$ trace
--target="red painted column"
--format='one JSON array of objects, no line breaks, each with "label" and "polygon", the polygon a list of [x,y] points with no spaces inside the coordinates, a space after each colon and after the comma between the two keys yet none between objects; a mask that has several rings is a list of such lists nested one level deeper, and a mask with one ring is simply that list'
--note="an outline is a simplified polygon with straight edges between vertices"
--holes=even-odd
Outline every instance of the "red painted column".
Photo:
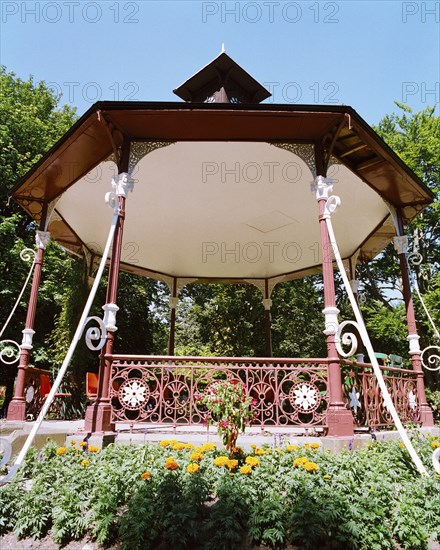
[{"label": "red painted column", "polygon": [[266,278],[265,283],[265,289],[263,303],[265,310],[265,339],[266,353],[266,357],[272,357],[272,351],[271,328],[271,311],[272,301],[270,298],[268,281]]},{"label": "red painted column", "polygon": [[[23,339],[20,348],[20,353],[17,377],[15,387],[14,396],[9,405],[7,415],[7,420],[21,421],[25,420],[26,414],[26,405],[24,393],[26,377],[26,372],[30,359],[32,347],[32,341],[34,333],[34,325],[38,295],[41,278],[45,249],[50,237],[49,233],[39,229],[36,234],[37,251],[30,295],[25,325],[23,332]],[[40,228],[45,228],[46,212],[45,210],[40,224]]]},{"label": "red painted column", "polygon": [[126,194],[131,187],[127,174],[123,173],[117,176],[116,188],[117,192],[118,216],[113,240],[107,288],[106,303],[103,307],[104,311],[104,323],[106,327],[106,341],[100,359],[97,397],[94,403],[87,407],[85,418],[85,431],[95,433],[114,432],[115,426],[111,417],[111,404],[109,394],[109,387],[111,375],[113,350],[116,330],[115,319],[116,313],[119,309],[116,304],[118,285],[125,213]]},{"label": "red painted column", "polygon": [[328,365],[328,380],[329,402],[327,414],[328,436],[353,436],[353,418],[343,399],[343,392],[340,360],[336,349],[335,338],[338,328],[338,321],[337,316],[339,312],[336,306],[336,300],[334,280],[332,248],[324,214],[327,200],[331,187],[322,176],[317,176],[315,186],[318,204],[320,231],[324,293],[324,302],[325,328],[324,333],[326,337]]},{"label": "red painted column", "polygon": [[434,426],[433,413],[426,399],[423,370],[421,359],[421,353],[417,331],[416,321],[413,301],[412,299],[409,270],[406,256],[408,243],[407,238],[404,234],[404,228],[401,214],[398,211],[397,215],[399,236],[395,237],[394,242],[398,253],[402,279],[403,294],[406,310],[407,325],[408,329],[409,353],[411,357],[412,368],[417,374],[417,402],[419,407],[420,421],[423,426]]},{"label": "red painted column", "polygon": [[175,351],[175,333],[176,313],[176,309],[178,300],[177,293],[177,279],[174,277],[173,282],[172,290],[169,302],[170,304],[170,327],[168,349],[168,355],[173,356]]}]

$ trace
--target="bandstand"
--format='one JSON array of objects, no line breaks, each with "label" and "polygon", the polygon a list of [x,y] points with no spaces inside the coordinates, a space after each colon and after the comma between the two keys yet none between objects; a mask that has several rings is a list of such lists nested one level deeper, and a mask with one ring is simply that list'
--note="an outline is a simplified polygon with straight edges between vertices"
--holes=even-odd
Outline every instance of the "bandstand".
[{"label": "bandstand", "polygon": [[[270,94],[224,52],[174,91],[184,102],[97,102],[14,188],[11,195],[38,224],[37,251],[29,307],[20,353],[15,394],[8,411],[8,420],[26,419],[26,383],[29,371],[39,286],[46,243],[50,237],[74,255],[84,255],[92,269],[99,260],[104,268],[110,246],[107,295],[102,319],[93,318],[98,327],[86,328],[87,315],[76,333],[100,353],[97,397],[86,410],[85,431],[94,433],[114,432],[116,422],[145,422],[181,424],[202,424],[205,415],[196,398],[215,377],[241,378],[256,401],[256,425],[313,427],[333,436],[351,436],[357,426],[381,427],[393,423],[392,407],[384,401],[377,375],[378,368],[400,419],[432,427],[434,418],[427,404],[406,254],[405,226],[433,201],[433,194],[350,106],[261,104]],[[200,282],[250,283],[260,289],[265,311],[266,358],[174,356],[174,332],[179,292],[185,285]],[[398,249],[408,324],[409,357],[412,367],[378,365],[374,356],[364,357],[353,347],[349,352],[343,350],[345,324],[338,317],[334,281],[335,266],[347,280],[347,291],[356,301],[356,266],[375,257],[393,239]],[[273,358],[271,351],[271,294],[276,284],[321,272],[324,280],[323,337],[328,345],[326,358]],[[119,270],[164,281],[170,288],[170,334],[168,355],[160,357],[113,353],[118,317],[124,310],[117,297]],[[333,260],[340,253],[343,269]],[[355,327],[362,338],[359,318]]]}]

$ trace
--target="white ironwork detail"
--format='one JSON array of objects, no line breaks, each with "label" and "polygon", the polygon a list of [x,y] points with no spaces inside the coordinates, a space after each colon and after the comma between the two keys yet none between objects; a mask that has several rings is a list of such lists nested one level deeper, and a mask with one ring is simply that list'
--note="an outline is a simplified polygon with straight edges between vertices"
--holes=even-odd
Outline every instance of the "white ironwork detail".
[{"label": "white ironwork detail", "polygon": [[24,350],[31,350],[33,347],[32,343],[35,332],[33,329],[29,328],[25,328],[22,332],[23,333],[23,337],[22,342],[20,348]]},{"label": "white ironwork detail", "polygon": [[415,410],[417,407],[417,400],[416,396],[412,390],[411,390],[408,395],[409,403],[409,407],[413,410]]},{"label": "white ironwork detail", "polygon": [[328,179],[323,176],[319,175],[320,176],[316,176],[311,186],[311,191],[315,194],[318,201],[322,199],[327,199],[333,190],[333,183]]},{"label": "white ironwork detail", "polygon": [[337,334],[338,330],[339,323],[338,319],[339,309],[335,307],[327,307],[322,311],[325,316],[325,330],[323,331],[326,336],[333,335]]},{"label": "white ironwork detail", "polygon": [[425,347],[421,353],[422,366],[426,369],[430,371],[440,371],[440,347],[432,345]]},{"label": "white ironwork detail", "polygon": [[108,303],[101,307],[104,311],[104,315],[103,324],[107,332],[117,332],[116,319],[116,314],[119,310],[119,308],[116,304],[112,303]]},{"label": "white ironwork detail", "polygon": [[264,298],[262,301],[263,305],[265,309],[266,310],[270,310],[273,302],[272,301],[270,298]]},{"label": "white ironwork detail", "polygon": [[170,296],[169,299],[169,305],[171,309],[176,309],[176,308],[178,304],[178,297]]},{"label": "white ironwork detail", "polygon": [[398,254],[406,254],[408,251],[408,237],[405,235],[399,235],[401,236],[397,236],[393,237],[393,240],[394,246]]},{"label": "white ironwork detail", "polygon": [[295,397],[295,403],[298,407],[304,411],[308,411],[310,409],[316,404],[317,400],[317,391],[315,387],[307,383],[299,385],[294,391]]},{"label": "white ironwork detail", "polygon": [[409,343],[409,355],[420,354],[420,351],[421,353],[419,342],[420,337],[416,334],[411,334],[409,335],[408,335],[407,339]]},{"label": "white ironwork detail", "polygon": [[123,197],[126,198],[129,192],[134,190],[134,180],[130,177],[128,173],[123,172],[112,178],[112,186],[116,195],[119,197]]},{"label": "white ironwork detail", "polygon": [[349,392],[350,401],[349,406],[353,409],[355,414],[356,414],[358,407],[360,410],[361,406],[361,405],[359,401],[360,393],[361,392],[356,392],[356,389],[353,385],[351,392]]},{"label": "white ironwork detail", "polygon": [[[87,324],[91,321],[95,321],[98,325],[98,327],[89,327],[86,332],[85,337],[85,341],[88,348],[93,351],[98,351],[102,349],[105,343],[106,339],[106,328],[103,320],[96,316],[86,317],[83,327],[83,331]],[[94,342],[98,341],[98,344],[94,345]]]},{"label": "white ironwork detail", "polygon": [[287,151],[296,155],[302,159],[306,164],[310,170],[315,179],[316,176],[315,150],[313,144],[308,144],[292,143],[285,142],[281,143],[272,143],[272,145]]},{"label": "white ironwork detail", "polygon": [[[338,352],[341,356],[347,358],[352,356],[356,354],[357,349],[358,345],[358,340],[355,334],[351,332],[344,333],[341,339],[341,334],[345,327],[351,325],[360,330],[357,322],[351,320],[347,320],[342,322],[339,326],[337,336],[335,340],[335,344]],[[345,353],[343,349],[342,350],[341,341],[343,346],[350,346],[349,351]]]},{"label": "white ironwork detail", "polygon": [[168,146],[173,144],[175,142],[155,141],[141,141],[136,142],[131,142],[130,148],[130,152],[129,167],[128,171],[130,175],[134,175],[134,170],[139,161],[147,155],[157,149]]},{"label": "white ironwork detail", "polygon": [[7,339],[1,341],[0,344],[1,346],[5,346],[0,351],[0,360],[4,365],[10,365],[18,361],[19,357],[20,349],[20,345],[14,340]]},{"label": "white ironwork detail", "polygon": [[36,232],[35,239],[37,247],[37,248],[41,249],[45,249],[50,240],[50,232],[37,230]]},{"label": "white ironwork detail", "polygon": [[141,379],[132,379],[124,383],[120,389],[121,400],[129,407],[134,409],[146,401],[147,395],[147,388]]},{"label": "white ironwork detail", "polygon": [[33,386],[29,386],[26,390],[25,397],[25,399],[27,403],[31,403],[33,401],[35,393],[35,389]]},{"label": "white ironwork detail", "polygon": [[[330,240],[333,245],[333,252],[341,276],[353,311],[356,319],[356,326],[363,343],[370,358],[371,364],[383,397],[385,407],[389,410],[400,436],[417,468],[420,474],[428,475],[427,471],[414,448],[404,428],[395,408],[382,374],[361,313],[351,288],[343,263],[339,250],[333,228],[331,216],[327,216],[326,223]],[[328,212],[332,214],[332,209],[328,207]]]}]

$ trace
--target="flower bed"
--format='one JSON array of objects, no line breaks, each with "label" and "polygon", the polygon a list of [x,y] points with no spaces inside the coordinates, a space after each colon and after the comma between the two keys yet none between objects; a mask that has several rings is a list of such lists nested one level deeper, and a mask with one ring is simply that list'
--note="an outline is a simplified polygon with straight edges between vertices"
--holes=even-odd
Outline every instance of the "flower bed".
[{"label": "flower bed", "polygon": [[[44,537],[49,531],[59,544],[88,535],[102,544],[119,539],[124,549],[131,550],[154,548],[233,549],[263,545],[270,548],[283,548],[290,544],[303,549],[390,549],[396,546],[416,550],[428,547],[428,539],[437,540],[440,533],[440,479],[430,467],[430,477],[422,477],[415,471],[407,451],[397,442],[382,443],[374,442],[364,451],[345,451],[335,455],[323,451],[318,444],[300,446],[287,445],[282,448],[253,448],[249,454],[237,447],[232,455],[208,443],[196,448],[191,444],[170,440],[144,446],[109,446],[103,450],[75,443],[66,449],[49,442],[41,452],[33,450],[28,456],[24,467],[15,480],[0,490],[0,532],[14,531],[18,537]],[[439,439],[416,437],[413,442],[426,465],[430,465],[432,450],[440,444]]]}]

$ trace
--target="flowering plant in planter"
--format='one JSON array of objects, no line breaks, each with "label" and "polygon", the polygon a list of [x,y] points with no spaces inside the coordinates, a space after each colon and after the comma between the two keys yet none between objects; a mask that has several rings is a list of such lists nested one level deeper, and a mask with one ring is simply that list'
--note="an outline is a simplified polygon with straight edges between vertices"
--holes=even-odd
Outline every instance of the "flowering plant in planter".
[{"label": "flowering plant in planter", "polygon": [[233,379],[215,381],[207,387],[204,394],[201,399],[202,404],[206,406],[207,410],[206,422],[208,425],[217,424],[218,433],[221,438],[227,450],[232,454],[235,447],[239,432],[244,433],[246,425],[249,425],[254,418],[254,413],[253,406],[256,402],[246,392],[245,385],[239,380]]}]

